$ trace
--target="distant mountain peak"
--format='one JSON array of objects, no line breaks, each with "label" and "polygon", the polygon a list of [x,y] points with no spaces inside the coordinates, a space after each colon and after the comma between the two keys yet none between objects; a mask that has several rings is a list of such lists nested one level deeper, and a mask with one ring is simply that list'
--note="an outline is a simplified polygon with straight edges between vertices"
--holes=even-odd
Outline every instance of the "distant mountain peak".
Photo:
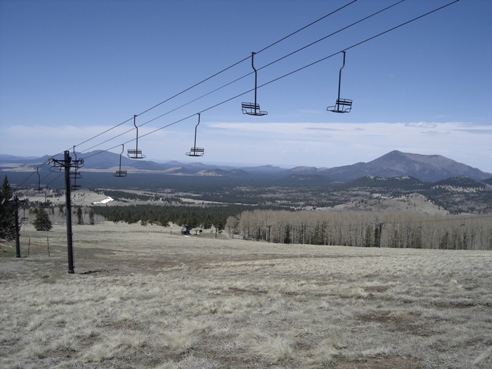
[{"label": "distant mountain peak", "polygon": [[479,180],[490,178],[492,174],[483,172],[478,169],[466,165],[440,155],[427,155],[410,153],[406,153],[396,150],[394,150],[378,158],[367,163],[360,163],[348,166],[329,169],[326,174],[336,179],[338,175],[343,175],[345,180],[352,180],[360,177],[364,175],[371,175],[386,178],[390,177],[407,176],[413,177],[426,182],[433,182],[456,176],[463,176]]}]

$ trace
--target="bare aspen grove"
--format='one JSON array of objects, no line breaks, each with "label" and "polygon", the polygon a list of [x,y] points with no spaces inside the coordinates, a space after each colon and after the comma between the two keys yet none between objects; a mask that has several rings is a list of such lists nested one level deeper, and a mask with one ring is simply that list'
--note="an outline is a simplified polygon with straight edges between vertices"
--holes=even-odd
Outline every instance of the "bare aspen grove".
[{"label": "bare aspen grove", "polygon": [[[66,228],[56,223],[51,231],[37,231],[27,223],[21,233],[21,258],[14,257],[15,244],[2,242],[0,255],[0,282],[2,297],[0,304],[0,367],[10,369],[78,368],[167,369],[228,368],[299,368],[370,369],[491,368],[492,361],[492,253],[486,250],[426,248],[424,237],[422,248],[357,247],[299,244],[300,234],[294,229],[289,244],[247,240],[206,230],[198,235],[182,236],[179,228],[137,223],[97,222],[93,225],[73,224],[75,274],[67,274]],[[247,231],[250,218],[250,236],[256,236],[253,220],[270,213],[255,212],[241,216],[239,227]],[[293,224],[287,213],[274,213],[280,225]],[[280,231],[271,226],[271,238],[286,237]],[[356,224],[361,224],[361,213],[348,217]],[[307,225],[313,214],[306,213],[300,217]],[[475,227],[487,227],[479,222]],[[358,235],[360,243],[366,238]]]},{"label": "bare aspen grove", "polygon": [[256,210],[242,212],[239,217],[229,217],[226,224],[226,229],[229,235],[251,240],[262,240],[276,243],[297,244],[339,245],[367,247],[415,248],[466,250],[492,250],[492,216],[440,215],[431,215],[414,212],[389,212],[351,211],[337,212],[315,211],[293,211]]}]

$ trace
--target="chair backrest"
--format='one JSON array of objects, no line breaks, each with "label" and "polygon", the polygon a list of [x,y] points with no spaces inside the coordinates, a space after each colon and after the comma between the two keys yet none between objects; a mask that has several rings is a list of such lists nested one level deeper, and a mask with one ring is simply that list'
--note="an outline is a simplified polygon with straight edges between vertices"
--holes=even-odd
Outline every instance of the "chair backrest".
[{"label": "chair backrest", "polygon": [[242,105],[242,110],[243,114],[253,115],[256,116],[261,116],[266,115],[269,113],[268,112],[260,110],[260,105],[257,103],[247,103],[243,102]]},{"label": "chair backrest", "polygon": [[142,154],[142,150],[140,149],[128,149],[127,154],[129,158],[137,159],[141,159],[145,158],[145,155]]}]

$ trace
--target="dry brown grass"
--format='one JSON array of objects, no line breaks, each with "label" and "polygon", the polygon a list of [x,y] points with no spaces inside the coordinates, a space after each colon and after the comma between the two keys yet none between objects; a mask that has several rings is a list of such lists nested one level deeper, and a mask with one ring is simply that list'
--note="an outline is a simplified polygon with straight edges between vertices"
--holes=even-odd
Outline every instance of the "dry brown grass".
[{"label": "dry brown grass", "polygon": [[41,248],[32,248],[30,256],[16,259],[10,248],[0,259],[1,306],[0,313],[0,368],[157,368],[161,369],[206,368],[408,368],[490,368],[492,364],[492,253],[488,251],[456,251],[362,248],[300,245],[280,245],[228,239],[216,239],[211,235],[185,237],[161,227],[106,223],[94,226],[74,226],[75,274],[67,274],[65,228],[57,225],[52,232],[36,232],[27,226],[22,231],[22,255],[26,254],[28,237],[33,244],[43,245],[49,236],[51,257]]}]

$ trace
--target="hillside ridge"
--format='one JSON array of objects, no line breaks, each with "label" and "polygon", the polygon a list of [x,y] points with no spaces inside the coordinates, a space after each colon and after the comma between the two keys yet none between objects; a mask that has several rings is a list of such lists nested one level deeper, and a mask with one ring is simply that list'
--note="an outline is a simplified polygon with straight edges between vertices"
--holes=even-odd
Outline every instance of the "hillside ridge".
[{"label": "hillside ridge", "polygon": [[[476,180],[486,180],[492,178],[492,173],[487,173],[475,168],[440,155],[427,155],[412,153],[406,153],[394,150],[384,155],[368,162],[359,162],[354,164],[329,168],[324,167],[302,166],[286,169],[270,165],[243,167],[237,166],[206,164],[200,162],[186,163],[175,161],[160,163],[148,160],[141,160],[137,161],[122,157],[121,165],[130,173],[135,172],[150,172],[174,175],[211,176],[234,177],[246,176],[250,174],[284,176],[290,180],[309,181],[308,175],[321,183],[319,176],[326,177],[326,181],[339,182],[349,182],[365,176],[371,176],[386,178],[409,176],[424,182],[435,182],[455,177],[466,177]],[[87,157],[84,163],[83,171],[113,171],[119,162],[120,155],[104,151],[96,151],[84,154],[75,153],[80,158]],[[45,156],[38,158],[25,158],[8,155],[0,155],[0,166],[13,168],[17,171],[30,171],[46,162],[49,156]]]}]

